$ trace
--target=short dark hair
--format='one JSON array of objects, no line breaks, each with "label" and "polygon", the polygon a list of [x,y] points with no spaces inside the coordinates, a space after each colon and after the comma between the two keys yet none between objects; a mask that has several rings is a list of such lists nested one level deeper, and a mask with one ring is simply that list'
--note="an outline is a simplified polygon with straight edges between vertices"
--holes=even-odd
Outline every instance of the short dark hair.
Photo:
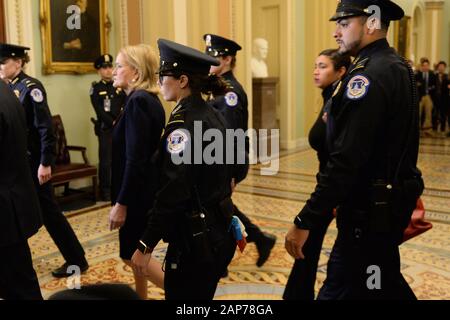
[{"label": "short dark hair", "polygon": [[[190,72],[179,71],[169,74],[176,79],[180,79],[183,74],[189,79],[189,86],[192,95],[204,94],[207,95],[211,94],[219,96],[219,95],[223,95],[229,90],[228,85],[223,78],[215,74],[206,75],[204,74],[195,74]],[[162,76],[163,74],[159,75]]]},{"label": "short dark hair", "polygon": [[[31,61],[30,57],[29,57],[28,53],[25,53],[24,56],[20,57],[12,57],[11,59],[18,61],[20,60],[21,64],[21,66],[22,68]],[[6,58],[2,61],[5,61],[9,58]]]},{"label": "short dark hair", "polygon": [[232,58],[230,66],[232,70],[234,70],[236,66],[236,60],[237,62],[236,57],[237,56],[231,56]]},{"label": "short dark hair", "polygon": [[351,59],[350,55],[346,54],[341,54],[338,49],[328,49],[323,51],[318,55],[321,56],[325,56],[329,57],[333,64],[335,71],[339,71],[342,67],[345,67],[347,71],[348,70],[351,64]]},{"label": "short dark hair", "polygon": [[430,64],[430,63],[429,59],[424,57],[425,58],[421,58],[420,60],[420,64],[422,65],[426,63]]},{"label": "short dark hair", "polygon": [[444,61],[440,61],[439,63],[438,61],[437,67],[440,65],[444,65],[444,67],[447,67],[447,63]]}]

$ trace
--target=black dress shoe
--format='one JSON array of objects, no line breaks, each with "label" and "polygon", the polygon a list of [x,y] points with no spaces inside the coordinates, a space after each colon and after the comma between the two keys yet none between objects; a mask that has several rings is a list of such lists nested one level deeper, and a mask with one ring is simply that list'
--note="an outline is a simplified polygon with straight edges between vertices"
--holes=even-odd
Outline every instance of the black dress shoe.
[{"label": "black dress shoe", "polygon": [[73,270],[77,267],[80,268],[81,273],[83,273],[87,271],[89,267],[89,266],[87,262],[81,266],[72,264],[65,263],[65,264],[58,268],[53,271],[52,272],[53,277],[58,278],[67,278],[73,276],[77,270]]},{"label": "black dress shoe", "polygon": [[263,233],[262,237],[257,241],[255,242],[259,256],[258,260],[257,261],[257,265],[258,267],[262,267],[265,263],[269,257],[272,250],[276,243],[276,236],[265,233]]}]

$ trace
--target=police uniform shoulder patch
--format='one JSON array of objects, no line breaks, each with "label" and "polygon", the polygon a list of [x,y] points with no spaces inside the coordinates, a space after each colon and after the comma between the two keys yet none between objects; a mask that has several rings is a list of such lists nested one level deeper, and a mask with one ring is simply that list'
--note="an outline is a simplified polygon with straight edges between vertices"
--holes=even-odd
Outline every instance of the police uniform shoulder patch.
[{"label": "police uniform shoulder patch", "polygon": [[41,90],[37,88],[36,88],[31,91],[30,95],[32,98],[34,102],[38,103],[42,103],[44,100],[44,96]]},{"label": "police uniform shoulder patch", "polygon": [[91,97],[94,93],[94,86],[91,86],[89,94],[90,94]]},{"label": "police uniform shoulder patch", "polygon": [[349,82],[347,88],[347,92],[346,96],[351,100],[359,100],[366,96],[369,90],[371,82],[368,78],[362,75],[357,75],[352,78]]},{"label": "police uniform shoulder patch", "polygon": [[177,129],[170,134],[167,139],[167,151],[171,154],[179,154],[185,150],[187,145],[189,141],[189,136],[186,132],[186,131],[181,129]]},{"label": "police uniform shoulder patch", "polygon": [[239,101],[238,95],[236,93],[232,92],[228,92],[225,96],[225,100],[226,104],[230,107],[236,107],[238,105]]}]

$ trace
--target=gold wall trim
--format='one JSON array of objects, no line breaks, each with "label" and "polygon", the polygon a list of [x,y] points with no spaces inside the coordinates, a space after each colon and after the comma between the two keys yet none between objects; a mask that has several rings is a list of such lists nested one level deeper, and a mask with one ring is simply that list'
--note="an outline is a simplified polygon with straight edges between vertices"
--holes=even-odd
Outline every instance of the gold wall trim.
[{"label": "gold wall trim", "polygon": [[128,17],[127,0],[120,0],[120,27],[121,43],[121,47],[127,46],[129,43],[128,19]]},{"label": "gold wall trim", "polygon": [[35,58],[34,51],[35,49],[33,37],[34,31],[32,17],[32,8],[29,0],[4,0],[5,20],[6,41],[10,43],[27,46],[31,48],[31,62],[26,65],[26,72],[32,76],[35,76]]},{"label": "gold wall trim", "polygon": [[428,10],[442,10],[444,7],[444,1],[426,1],[425,4],[425,8]]}]

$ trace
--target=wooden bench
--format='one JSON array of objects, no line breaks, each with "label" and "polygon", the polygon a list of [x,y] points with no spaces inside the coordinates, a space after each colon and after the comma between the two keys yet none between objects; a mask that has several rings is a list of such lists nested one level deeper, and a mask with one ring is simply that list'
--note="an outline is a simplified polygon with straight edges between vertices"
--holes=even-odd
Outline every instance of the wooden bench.
[{"label": "wooden bench", "polygon": [[[93,188],[92,195],[93,200],[96,201],[97,197],[97,167],[90,165],[86,153],[86,148],[78,146],[68,146],[62,120],[59,115],[54,115],[52,119],[53,126],[56,138],[56,161],[52,176],[53,191],[57,187],[64,186],[64,197],[57,200],[60,202],[72,200],[80,197],[80,194],[84,197],[86,193],[79,193],[72,196],[70,191],[69,183],[74,180],[85,179],[87,178],[92,179]],[[71,151],[81,152],[84,162],[85,163],[72,163],[70,155]]]}]

